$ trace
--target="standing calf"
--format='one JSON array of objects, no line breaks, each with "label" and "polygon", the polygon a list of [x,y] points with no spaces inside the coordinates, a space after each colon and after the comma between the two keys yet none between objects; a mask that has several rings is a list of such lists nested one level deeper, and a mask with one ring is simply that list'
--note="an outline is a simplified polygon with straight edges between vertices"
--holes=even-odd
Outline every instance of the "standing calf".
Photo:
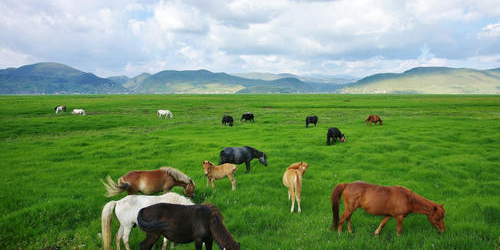
[{"label": "standing calf", "polygon": [[209,161],[203,161],[203,165],[205,176],[207,176],[207,186],[208,188],[210,181],[212,184],[212,188],[215,188],[215,180],[222,179],[228,176],[232,184],[232,190],[236,190],[236,182],[234,178],[234,173],[237,169],[237,166],[233,164],[227,163],[217,166],[216,166],[212,163]]}]

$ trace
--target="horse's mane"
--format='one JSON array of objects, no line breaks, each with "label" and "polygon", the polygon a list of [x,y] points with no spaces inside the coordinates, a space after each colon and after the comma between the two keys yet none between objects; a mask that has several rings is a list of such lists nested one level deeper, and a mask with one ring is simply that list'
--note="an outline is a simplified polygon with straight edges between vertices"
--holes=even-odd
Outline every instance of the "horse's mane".
[{"label": "horse's mane", "polygon": [[418,204],[420,205],[427,206],[431,205],[432,206],[436,206],[438,205],[434,202],[420,195],[405,187],[399,186],[394,186],[400,188],[401,188],[408,198],[410,203],[414,206]]},{"label": "horse's mane", "polygon": [[308,163],[302,162],[297,162],[292,164],[286,169],[299,169],[301,165],[306,164]]},{"label": "horse's mane", "polygon": [[189,184],[192,180],[190,177],[178,170],[170,167],[161,167],[160,169],[171,175],[174,179],[180,181],[184,183]]},{"label": "horse's mane", "polygon": [[[223,223],[223,219],[222,215],[215,205],[208,203],[201,204],[205,206],[210,210],[210,229],[215,240],[221,249],[225,249],[228,245],[233,246],[238,244],[234,239],[230,233],[226,228]],[[232,249],[234,248],[229,248]]]}]

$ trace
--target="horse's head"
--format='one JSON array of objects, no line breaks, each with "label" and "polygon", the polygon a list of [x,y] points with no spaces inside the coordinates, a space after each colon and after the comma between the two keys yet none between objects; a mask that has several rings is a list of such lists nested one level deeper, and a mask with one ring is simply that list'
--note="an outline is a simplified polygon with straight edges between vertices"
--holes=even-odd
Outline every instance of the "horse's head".
[{"label": "horse's head", "polygon": [[265,166],[269,165],[268,164],[266,158],[266,156],[264,152],[262,152],[262,154],[258,157],[259,161],[260,162]]},{"label": "horse's head", "polygon": [[214,166],[214,164],[209,161],[203,161],[203,165],[204,171],[205,176],[208,176],[209,173]]},{"label": "horse's head", "polygon": [[240,243],[236,242],[236,244],[229,244],[223,247],[222,249],[225,250],[240,250]]},{"label": "horse's head", "polygon": [[383,123],[382,119],[379,118],[379,124],[382,125],[383,125]]},{"label": "horse's head", "polygon": [[340,140],[341,142],[345,142],[345,138],[344,134],[342,134]]},{"label": "horse's head", "polygon": [[301,162],[299,167],[302,172],[302,173],[306,173],[305,172],[309,166],[310,165],[305,162]]},{"label": "horse's head", "polygon": [[445,228],[444,221],[445,211],[443,205],[445,204],[441,204],[433,207],[433,211],[428,215],[428,219],[431,224],[441,233],[445,232]]},{"label": "horse's head", "polygon": [[189,183],[189,184],[186,185],[184,189],[184,194],[188,197],[193,197],[195,189],[195,185],[193,181],[191,179]]}]

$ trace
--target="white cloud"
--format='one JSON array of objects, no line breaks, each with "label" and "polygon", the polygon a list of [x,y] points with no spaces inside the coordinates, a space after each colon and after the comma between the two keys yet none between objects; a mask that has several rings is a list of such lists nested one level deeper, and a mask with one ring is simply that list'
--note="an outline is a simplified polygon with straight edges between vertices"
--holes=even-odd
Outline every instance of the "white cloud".
[{"label": "white cloud", "polygon": [[493,38],[500,37],[500,22],[492,24],[490,24],[486,25],[481,31],[478,36],[481,37]]}]

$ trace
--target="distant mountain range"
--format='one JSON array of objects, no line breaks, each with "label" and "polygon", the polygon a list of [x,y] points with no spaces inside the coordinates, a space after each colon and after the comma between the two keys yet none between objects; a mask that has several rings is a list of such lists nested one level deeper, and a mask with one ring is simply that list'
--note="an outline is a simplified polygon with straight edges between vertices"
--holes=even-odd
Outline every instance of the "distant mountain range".
[{"label": "distant mountain range", "polygon": [[125,93],[129,92],[125,87],[111,80],[98,77],[91,73],[86,73],[62,64],[54,63],[38,63],[36,64],[23,66],[18,68],[9,68],[0,70],[0,94],[65,94],[84,93],[88,94],[113,93]]},{"label": "distant mountain range", "polygon": [[461,68],[431,67],[417,67],[399,74],[389,73],[372,75],[359,80],[353,83],[344,86],[337,91],[340,93],[407,93],[430,94],[500,94],[500,68],[487,70],[480,70]]},{"label": "distant mountain range", "polygon": [[176,93],[422,93],[445,94],[449,93],[500,94],[500,69],[482,70],[435,67],[415,68],[399,74],[378,74],[363,78],[357,81],[353,78],[315,77],[305,77],[288,74],[274,74],[253,72],[238,74],[216,73],[205,70],[187,70],[183,71],[165,70],[155,74],[143,73],[135,77],[117,76],[103,78],[57,63],[39,63],[16,68],[11,68],[0,70],[0,94],[109,94],[136,93],[153,94]]}]

